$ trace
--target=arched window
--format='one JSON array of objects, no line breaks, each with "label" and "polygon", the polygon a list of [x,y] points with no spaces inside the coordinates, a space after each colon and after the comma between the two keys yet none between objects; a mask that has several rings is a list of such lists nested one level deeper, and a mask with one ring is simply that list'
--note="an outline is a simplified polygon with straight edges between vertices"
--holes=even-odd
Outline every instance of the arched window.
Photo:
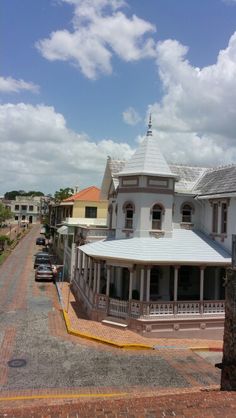
[{"label": "arched window", "polygon": [[186,203],[182,205],[182,210],[181,208],[182,216],[182,222],[184,222],[191,223],[192,221],[192,215],[194,211],[194,209],[192,205],[187,203]]},{"label": "arched window", "polygon": [[109,229],[112,229],[112,224],[113,210],[113,206],[111,203],[108,208],[109,218]]},{"label": "arched window", "polygon": [[152,212],[151,210],[152,216],[152,229],[159,230],[163,229],[162,228],[162,217],[164,213],[164,209],[162,205],[158,204],[155,204],[152,208]]},{"label": "arched window", "polygon": [[123,206],[123,210],[125,214],[125,229],[132,229],[133,227],[133,221],[134,207],[132,203],[130,202],[131,203],[127,203]]}]

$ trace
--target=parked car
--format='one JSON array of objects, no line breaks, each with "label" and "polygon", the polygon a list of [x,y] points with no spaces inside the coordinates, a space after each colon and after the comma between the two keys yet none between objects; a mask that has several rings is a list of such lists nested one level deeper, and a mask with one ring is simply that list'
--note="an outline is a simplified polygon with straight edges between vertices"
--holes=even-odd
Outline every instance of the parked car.
[{"label": "parked car", "polygon": [[45,238],[43,237],[40,237],[36,238],[36,245],[45,245]]},{"label": "parked car", "polygon": [[35,273],[35,281],[40,280],[53,280],[54,276],[53,275],[53,271],[51,265],[45,264],[41,264],[36,268]]},{"label": "parked car", "polygon": [[51,258],[52,258],[48,253],[44,252],[40,252],[35,255],[34,266],[34,268],[36,268],[41,264],[47,265],[51,266]]}]

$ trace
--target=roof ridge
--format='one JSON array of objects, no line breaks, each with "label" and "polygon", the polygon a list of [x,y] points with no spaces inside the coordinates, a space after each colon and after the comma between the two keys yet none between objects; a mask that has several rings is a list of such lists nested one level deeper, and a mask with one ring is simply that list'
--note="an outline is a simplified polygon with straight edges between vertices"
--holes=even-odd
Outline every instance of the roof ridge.
[{"label": "roof ridge", "polygon": [[90,190],[92,189],[96,189],[96,190],[101,192],[101,189],[96,186],[92,185],[94,186],[89,186],[86,188],[81,190],[75,194],[63,200],[62,202],[73,201],[77,199],[79,197],[81,197]]}]

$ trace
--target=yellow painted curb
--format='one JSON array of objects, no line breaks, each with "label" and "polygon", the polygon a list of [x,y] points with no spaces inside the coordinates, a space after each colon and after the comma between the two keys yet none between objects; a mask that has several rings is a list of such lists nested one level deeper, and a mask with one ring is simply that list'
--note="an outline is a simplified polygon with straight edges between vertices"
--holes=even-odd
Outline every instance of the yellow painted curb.
[{"label": "yellow painted curb", "polygon": [[0,397],[0,401],[9,401],[26,400],[47,399],[70,399],[89,398],[93,397],[97,398],[104,397],[115,397],[127,395],[127,393],[121,393],[108,393],[88,394],[62,394],[56,395],[58,394],[54,394],[48,395],[50,394],[40,395],[13,396],[7,397]]},{"label": "yellow painted curb", "polygon": [[153,346],[149,345],[141,344],[134,344],[120,343],[116,343],[113,341],[108,340],[88,334],[82,333],[76,330],[73,330],[70,326],[70,324],[67,312],[63,309],[62,310],[63,314],[66,325],[67,331],[69,334],[88,339],[96,341],[119,348],[131,349],[135,349],[140,350],[145,349],[154,350]]},{"label": "yellow painted curb", "polygon": [[189,349],[193,351],[206,351],[217,352],[221,352],[223,351],[222,347],[212,347],[214,348],[210,347],[190,347]]},{"label": "yellow painted curb", "polygon": [[209,351],[209,347],[189,347],[190,350],[195,351]]}]

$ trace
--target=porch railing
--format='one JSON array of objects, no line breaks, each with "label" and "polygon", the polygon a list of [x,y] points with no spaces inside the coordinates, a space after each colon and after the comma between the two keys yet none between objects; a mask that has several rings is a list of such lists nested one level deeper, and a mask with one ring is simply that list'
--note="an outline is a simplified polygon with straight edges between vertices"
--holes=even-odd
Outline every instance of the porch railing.
[{"label": "porch railing", "polygon": [[207,301],[179,301],[175,302],[171,301],[161,302],[145,302],[133,300],[129,301],[109,298],[106,295],[100,294],[96,296],[96,309],[106,312],[109,315],[122,318],[131,317],[135,318],[144,317],[158,317],[182,315],[219,314],[223,314],[225,311],[225,302],[221,300]]},{"label": "porch railing", "polygon": [[110,298],[109,300],[109,304],[108,311],[109,315],[115,316],[118,317],[123,318],[127,317],[128,312],[129,302],[128,301],[113,299]]}]

